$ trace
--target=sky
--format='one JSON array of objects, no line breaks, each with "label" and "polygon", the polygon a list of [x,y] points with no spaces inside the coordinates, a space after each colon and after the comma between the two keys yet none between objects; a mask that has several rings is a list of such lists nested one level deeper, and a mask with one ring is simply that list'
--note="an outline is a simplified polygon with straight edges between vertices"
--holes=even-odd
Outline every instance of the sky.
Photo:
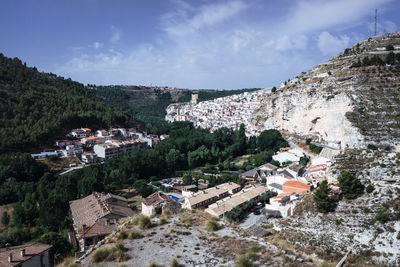
[{"label": "sky", "polygon": [[220,89],[263,88],[275,86],[329,59],[346,48],[374,34],[374,12],[378,9],[378,34],[400,30],[400,0],[394,0],[195,0],[2,0],[0,4],[0,52],[9,57],[18,57],[29,66],[36,66],[40,71],[51,72],[86,84],[107,85],[147,85],[197,89]]}]

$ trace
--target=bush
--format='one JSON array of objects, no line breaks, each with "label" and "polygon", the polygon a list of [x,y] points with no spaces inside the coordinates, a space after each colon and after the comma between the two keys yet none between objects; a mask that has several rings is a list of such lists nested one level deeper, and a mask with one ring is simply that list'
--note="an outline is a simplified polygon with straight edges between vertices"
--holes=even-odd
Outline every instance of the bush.
[{"label": "bush", "polygon": [[120,231],[116,236],[116,237],[118,240],[122,240],[128,238],[129,234],[125,231]]},{"label": "bush", "polygon": [[310,145],[312,140],[311,138],[307,138],[306,141],[306,145]]},{"label": "bush", "polygon": [[235,267],[252,267],[254,266],[249,256],[245,255],[239,255],[235,257]]},{"label": "bush", "polygon": [[386,46],[386,51],[393,51],[394,50],[394,46],[391,44],[390,44]]},{"label": "bush", "polygon": [[148,264],[148,267],[158,267],[158,265],[154,260],[152,261]]},{"label": "bush", "polygon": [[173,258],[170,264],[170,267],[179,267],[179,263],[177,259],[175,258]]},{"label": "bush", "polygon": [[310,151],[316,154],[318,154],[322,151],[322,147],[312,144],[310,144],[309,147]]},{"label": "bush", "polygon": [[367,149],[373,150],[377,150],[378,149],[375,145],[371,144],[368,144]]},{"label": "bush", "polygon": [[133,217],[133,222],[134,224],[139,226],[142,229],[147,229],[151,227],[151,221],[149,217],[142,214],[138,214]]},{"label": "bush", "polygon": [[383,207],[381,207],[377,212],[375,218],[378,221],[383,224],[389,221],[389,214],[387,212],[387,208]]},{"label": "bush", "polygon": [[218,230],[220,226],[219,225],[215,218],[213,218],[207,221],[205,226],[206,226],[207,231],[212,232],[214,232]]},{"label": "bush", "polygon": [[375,188],[374,187],[370,182],[366,188],[366,192],[368,193],[372,193],[373,192]]},{"label": "bush", "polygon": [[116,261],[121,262],[126,260],[126,249],[122,243],[118,243],[112,247],[102,248],[95,251],[92,257],[93,262],[97,262]]},{"label": "bush", "polygon": [[139,239],[143,237],[143,236],[140,232],[134,231],[133,231],[129,233],[129,239]]},{"label": "bush", "polygon": [[274,87],[272,87],[271,92],[274,93],[275,93],[277,89],[274,85]]},{"label": "bush", "polygon": [[159,225],[163,225],[167,223],[167,221],[168,221],[166,216],[160,216],[159,219],[158,223]]}]

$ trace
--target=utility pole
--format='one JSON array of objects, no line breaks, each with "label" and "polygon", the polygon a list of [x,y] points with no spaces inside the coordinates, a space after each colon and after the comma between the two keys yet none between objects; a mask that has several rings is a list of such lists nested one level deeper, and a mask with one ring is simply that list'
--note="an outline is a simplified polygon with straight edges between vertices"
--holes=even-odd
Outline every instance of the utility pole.
[{"label": "utility pole", "polygon": [[374,27],[375,25],[374,29],[375,37],[377,34],[377,9],[375,9],[375,23]]}]

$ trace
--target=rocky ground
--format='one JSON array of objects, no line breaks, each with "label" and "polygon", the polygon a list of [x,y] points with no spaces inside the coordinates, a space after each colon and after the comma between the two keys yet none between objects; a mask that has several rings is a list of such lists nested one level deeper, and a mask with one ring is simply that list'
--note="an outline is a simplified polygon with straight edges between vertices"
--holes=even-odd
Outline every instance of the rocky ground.
[{"label": "rocky ground", "polygon": [[[141,230],[135,225],[128,226],[124,231],[141,231],[144,237],[137,239],[131,239],[127,238],[120,240],[126,249],[126,260],[120,263],[121,266],[149,266],[152,262],[157,264],[157,266],[169,266],[172,259],[176,258],[181,266],[202,266],[206,267],[223,266],[234,266],[234,260],[237,255],[248,255],[256,266],[317,266],[310,260],[304,260],[298,261],[295,255],[286,253],[277,247],[269,243],[263,238],[258,238],[250,235],[243,229],[234,224],[230,225],[226,225],[223,221],[219,221],[221,228],[217,231],[213,233],[208,232],[204,227],[205,223],[209,216],[200,211],[188,212],[169,218],[167,223],[163,225],[158,225],[146,230]],[[94,252],[82,262],[82,266],[116,266],[118,262],[109,262],[93,263],[93,256]],[[99,248],[112,247],[115,243],[111,242]],[[153,217],[153,222],[156,223],[158,219]]]},{"label": "rocky ground", "polygon": [[[310,198],[306,198],[299,206],[297,215],[284,220],[280,219],[273,220],[274,227],[286,240],[292,244],[297,245],[306,250],[316,250],[318,256],[326,259],[333,258],[339,258],[348,252],[352,252],[352,260],[347,263],[357,267],[362,258],[362,266],[376,266],[379,264],[386,266],[400,266],[400,221],[398,221],[400,201],[398,190],[400,190],[400,185],[389,185],[383,182],[374,183],[375,190],[371,193],[367,193],[355,200],[341,200],[335,212],[326,214],[317,213]],[[383,223],[378,220],[376,216],[380,209],[385,209],[387,206],[386,213],[388,216],[388,221]]]}]

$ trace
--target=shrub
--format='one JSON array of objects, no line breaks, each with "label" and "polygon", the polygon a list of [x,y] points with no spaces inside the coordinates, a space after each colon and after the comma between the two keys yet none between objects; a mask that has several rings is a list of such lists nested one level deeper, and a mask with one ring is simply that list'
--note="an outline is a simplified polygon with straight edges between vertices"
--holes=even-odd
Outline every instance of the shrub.
[{"label": "shrub", "polygon": [[377,150],[378,149],[375,145],[371,144],[368,144],[367,149],[373,150]]},{"label": "shrub", "polygon": [[95,251],[92,257],[93,262],[117,261],[119,262],[127,260],[126,259],[126,249],[122,243],[118,243],[112,247],[102,248]]},{"label": "shrub", "polygon": [[246,255],[239,255],[235,257],[235,267],[252,267],[254,266],[250,258]]},{"label": "shrub", "polygon": [[311,138],[307,138],[306,140],[306,144],[309,145],[310,145],[310,144],[312,140]]},{"label": "shrub", "polygon": [[158,265],[154,260],[152,261],[148,264],[148,267],[158,267]]},{"label": "shrub", "polygon": [[275,93],[277,89],[274,85],[274,87],[272,87],[271,92],[274,93]]},{"label": "shrub", "polygon": [[143,237],[143,236],[140,232],[134,231],[133,231],[129,233],[129,239],[139,239]]},{"label": "shrub", "polygon": [[389,221],[389,214],[387,212],[387,208],[383,207],[381,207],[377,212],[375,216],[375,219],[381,223],[383,224]]},{"label": "shrub", "polygon": [[310,144],[309,147],[310,151],[316,154],[318,154],[322,151],[322,147],[312,144]]},{"label": "shrub", "polygon": [[215,218],[213,218],[209,220],[206,223],[206,227],[207,231],[212,232],[217,231],[219,229],[219,225]]},{"label": "shrub", "polygon": [[128,238],[129,234],[125,231],[120,231],[116,236],[117,239],[120,240]]},{"label": "shrub", "polygon": [[134,224],[139,226],[142,229],[147,229],[151,227],[151,221],[149,217],[142,214],[138,214],[133,217],[133,222]]},{"label": "shrub", "polygon": [[162,215],[164,216],[160,216],[159,220],[158,224],[159,222],[159,225],[163,225],[167,223],[167,221],[168,221],[166,216]]},{"label": "shrub", "polygon": [[393,51],[394,50],[394,46],[391,44],[390,44],[386,46],[386,51]]},{"label": "shrub", "polygon": [[368,193],[372,193],[373,192],[375,188],[374,187],[370,182],[366,188],[366,192]]},{"label": "shrub", "polygon": [[179,263],[177,259],[175,258],[173,258],[170,264],[170,267],[179,267]]}]

